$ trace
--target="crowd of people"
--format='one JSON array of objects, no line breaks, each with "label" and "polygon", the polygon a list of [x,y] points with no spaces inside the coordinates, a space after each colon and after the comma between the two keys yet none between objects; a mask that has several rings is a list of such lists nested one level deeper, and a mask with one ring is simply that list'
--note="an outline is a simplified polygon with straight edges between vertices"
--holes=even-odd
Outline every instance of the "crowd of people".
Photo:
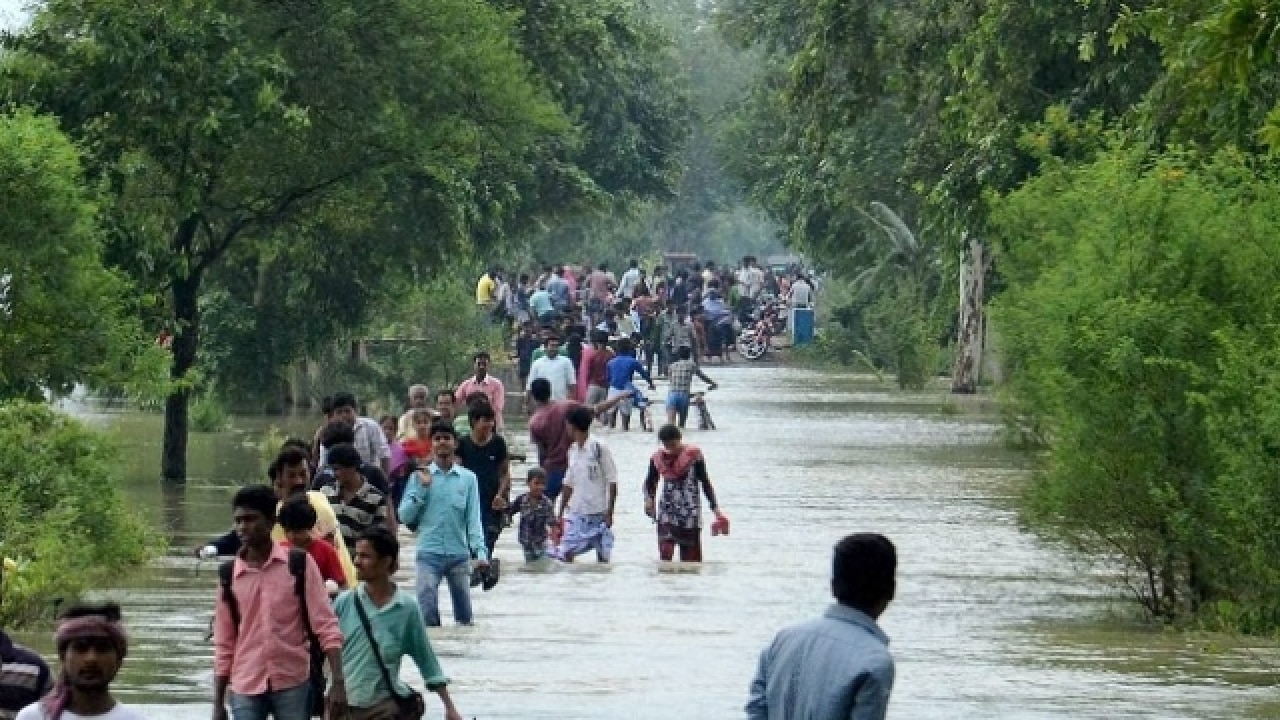
[{"label": "crowd of people", "polygon": [[629,341],[632,352],[643,360],[645,371],[664,377],[682,348],[689,348],[692,361],[729,363],[736,336],[735,329],[751,316],[758,303],[774,297],[792,307],[811,307],[814,301],[814,280],[798,266],[783,272],[762,268],[755,256],[746,256],[734,267],[709,261],[679,268],[659,265],[648,271],[634,258],[619,278],[606,264],[547,265],[538,272],[510,273],[498,267],[487,270],[476,283],[476,303],[497,322],[519,333],[516,349],[523,379],[531,373],[535,347],[549,335],[558,338],[576,368],[580,366],[579,356],[585,346],[594,345],[594,333]]},{"label": "crowd of people", "polygon": [[[485,274],[476,297],[487,313],[508,297],[528,296],[512,305],[521,330],[516,345],[531,443],[538,456],[526,474],[524,492],[514,497],[511,466],[516,457],[506,438],[507,388],[490,371],[491,355],[476,352],[471,376],[433,396],[426,385],[412,385],[403,414],[367,417],[353,393],[338,393],[322,403],[325,419],[311,440],[288,439],[268,468],[270,484],[241,487],[231,502],[232,530],[196,550],[201,557],[230,556],[220,565],[211,635],[214,645],[213,720],[295,720],[322,715],[334,719],[383,720],[422,716],[423,698],[398,678],[404,656],[412,659],[449,720],[461,718],[429,639],[429,628],[441,626],[439,586],[447,586],[455,622],[466,626],[476,621],[470,592],[496,588],[502,575],[495,550],[501,536],[513,523],[525,563],[571,563],[592,553],[600,564],[611,561],[620,474],[612,452],[593,430],[609,424],[627,430],[638,378],[653,390],[655,377],[667,377],[667,424],[660,428],[643,483],[643,511],[654,521],[657,556],[661,561],[703,562],[703,500],[712,513],[711,534],[728,534],[730,529],[702,451],[683,437],[693,377],[715,386],[697,363],[699,330],[687,321],[689,309],[739,285],[750,299],[769,285],[751,257],[737,274],[718,273],[709,262],[702,275],[647,273],[635,263],[615,283],[604,265],[572,283],[564,267],[505,291],[500,271]],[[883,717],[893,668],[875,619],[892,596],[893,546],[865,539],[837,546],[833,587],[838,603],[822,622],[842,624],[782,634],[764,655],[747,710],[751,718]],[[117,606],[76,607],[60,621],[56,637],[62,671],[54,678],[37,655],[13,645],[1,632],[0,720],[137,720],[141,715],[111,699],[109,687],[128,647]],[[821,670],[831,678],[853,667],[865,680],[811,689],[823,697],[796,706],[798,670],[814,651],[839,656],[830,638],[856,635],[861,658]],[[395,583],[402,536],[414,543],[415,591],[400,590]],[[654,318],[670,313],[679,321],[672,331],[653,331]]]},{"label": "crowd of people", "polygon": [[[400,665],[407,655],[418,667],[426,689],[439,697],[446,720],[462,718],[448,690],[449,681],[430,645],[427,628],[415,598],[394,584],[399,554],[398,538],[383,526],[362,532],[353,552],[361,583],[330,602],[320,582],[321,574],[310,553],[272,540],[279,499],[266,487],[241,488],[233,500],[235,522],[245,544],[221,584],[215,617],[215,679],[213,720],[305,720],[313,716],[339,720],[420,720],[427,708],[421,695],[400,679]],[[895,596],[897,561],[895,546],[880,534],[863,533],[846,536],[833,549],[831,588],[835,601],[820,619],[781,630],[761,654],[744,710],[747,720],[884,720],[895,677],[894,662],[878,620]],[[38,654],[16,644],[0,630],[0,720],[146,720],[140,711],[117,701],[110,689],[128,654],[129,640],[118,604],[75,604],[61,614],[53,637],[60,666],[56,675]],[[518,501],[526,512],[549,516],[548,498],[537,493],[542,478],[533,477],[529,492]],[[585,521],[574,546],[606,555],[609,549]]]}]

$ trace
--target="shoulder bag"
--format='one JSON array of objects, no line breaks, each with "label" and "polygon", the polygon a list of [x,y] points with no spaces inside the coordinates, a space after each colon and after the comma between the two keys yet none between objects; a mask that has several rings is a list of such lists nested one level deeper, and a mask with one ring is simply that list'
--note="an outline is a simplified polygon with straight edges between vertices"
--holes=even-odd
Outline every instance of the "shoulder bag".
[{"label": "shoulder bag", "polygon": [[421,720],[425,715],[425,701],[421,694],[411,689],[406,697],[399,695],[388,668],[385,663],[372,629],[371,623],[363,605],[358,589],[352,596],[361,624],[377,661],[383,679],[397,707],[397,720]]}]

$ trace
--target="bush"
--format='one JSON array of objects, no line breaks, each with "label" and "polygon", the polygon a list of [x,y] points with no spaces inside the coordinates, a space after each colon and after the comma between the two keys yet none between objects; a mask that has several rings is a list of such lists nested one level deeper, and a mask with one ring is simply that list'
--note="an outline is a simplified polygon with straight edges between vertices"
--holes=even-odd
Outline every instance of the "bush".
[{"label": "bush", "polygon": [[6,494],[0,506],[0,555],[11,559],[18,565],[15,572],[6,572],[0,590],[0,627],[16,627],[51,615],[58,599],[72,600],[86,589],[146,561],[160,548],[161,540],[140,518],[129,512],[119,487],[119,463],[114,446],[102,435],[42,404],[14,403],[0,406],[0,477],[5,478]]},{"label": "bush", "polygon": [[209,433],[219,432],[226,429],[230,422],[229,412],[220,397],[212,392],[207,392],[196,398],[192,403],[189,411],[191,429],[196,432]]},{"label": "bush", "polygon": [[1049,445],[1026,495],[1024,511],[1032,526],[1091,556],[1118,559],[1128,571],[1133,591],[1154,616],[1169,620],[1200,616],[1258,632],[1280,628],[1280,541],[1273,529],[1280,505],[1276,458],[1280,453],[1280,302],[1280,257],[1273,251],[1280,232],[1280,183],[1228,154],[1205,162],[1174,155],[1152,158],[1142,149],[1116,149],[1081,168],[1054,166],[996,205],[995,223],[1005,251],[998,261],[1009,287],[994,308],[1011,377],[1005,398],[1014,420]]}]

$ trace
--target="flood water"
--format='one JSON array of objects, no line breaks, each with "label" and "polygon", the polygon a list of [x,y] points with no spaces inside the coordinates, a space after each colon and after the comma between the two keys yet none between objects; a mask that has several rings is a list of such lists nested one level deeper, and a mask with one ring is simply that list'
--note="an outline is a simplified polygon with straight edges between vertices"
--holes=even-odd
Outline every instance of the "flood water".
[{"label": "flood water", "polygon": [[[849,531],[882,531],[896,543],[900,557],[899,595],[882,619],[898,664],[890,717],[900,719],[1011,718],[1139,718],[1236,719],[1280,717],[1280,652],[1263,642],[1161,631],[1137,623],[1115,578],[1079,567],[1018,528],[1010,497],[1025,474],[1025,458],[1002,449],[998,422],[987,407],[954,402],[941,393],[903,395],[861,378],[782,368],[707,368],[723,386],[710,397],[718,431],[689,431],[687,439],[703,448],[723,506],[733,523],[731,537],[704,539],[708,562],[700,572],[663,572],[657,561],[653,526],[642,512],[640,488],[654,436],[602,432],[620,466],[621,482],[614,562],[523,572],[513,531],[503,536],[497,552],[505,567],[497,589],[474,595],[475,627],[447,626],[430,634],[466,718],[741,718],[758,652],[778,628],[819,615],[828,602],[830,546]],[[198,565],[186,549],[229,526],[228,500],[236,486],[263,478],[258,443],[271,423],[310,436],[314,418],[241,418],[231,432],[193,438],[193,477],[183,490],[164,490],[156,478],[160,417],[130,414],[109,418],[129,444],[130,498],[173,538],[171,555],[109,593],[124,602],[133,641],[119,692],[156,719],[208,718],[212,652],[205,635],[216,591],[214,564]],[[412,548],[406,548],[404,581],[411,587]],[[420,687],[416,670],[407,662],[406,677]],[[428,717],[441,716],[433,697]]]}]

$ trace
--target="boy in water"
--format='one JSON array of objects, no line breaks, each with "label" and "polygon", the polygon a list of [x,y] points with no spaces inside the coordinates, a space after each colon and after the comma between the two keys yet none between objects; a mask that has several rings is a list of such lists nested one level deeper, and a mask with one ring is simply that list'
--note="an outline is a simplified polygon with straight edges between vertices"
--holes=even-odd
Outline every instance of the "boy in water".
[{"label": "boy in water", "polygon": [[669,366],[669,386],[666,403],[667,423],[684,428],[687,419],[691,395],[692,382],[695,375],[708,385],[709,389],[713,390],[718,386],[698,366],[693,358],[692,350],[688,347],[680,347],[678,351],[678,359]]},{"label": "boy in water", "polygon": [[314,539],[313,530],[317,520],[317,513],[304,496],[295,496],[283,503],[278,516],[278,522],[284,533],[286,539],[282,544],[287,547],[296,547],[304,550],[312,557],[326,583],[326,588],[332,598],[342,589],[349,586],[336,549],[328,541]]},{"label": "boy in water", "polygon": [[567,413],[566,420],[571,441],[568,454],[569,465],[565,476],[559,511],[560,516],[566,519],[565,531],[556,555],[565,562],[572,562],[576,557],[594,548],[599,563],[609,563],[615,539],[612,528],[616,503],[618,474],[610,450],[589,434],[594,417],[590,409],[584,406],[575,406]]},{"label": "boy in water", "polygon": [[510,516],[521,515],[518,532],[518,540],[524,551],[526,563],[534,563],[549,556],[548,543],[551,532],[558,528],[553,502],[545,493],[547,480],[546,473],[541,467],[533,467],[528,471],[527,478],[528,491],[513,502],[508,511]]}]

